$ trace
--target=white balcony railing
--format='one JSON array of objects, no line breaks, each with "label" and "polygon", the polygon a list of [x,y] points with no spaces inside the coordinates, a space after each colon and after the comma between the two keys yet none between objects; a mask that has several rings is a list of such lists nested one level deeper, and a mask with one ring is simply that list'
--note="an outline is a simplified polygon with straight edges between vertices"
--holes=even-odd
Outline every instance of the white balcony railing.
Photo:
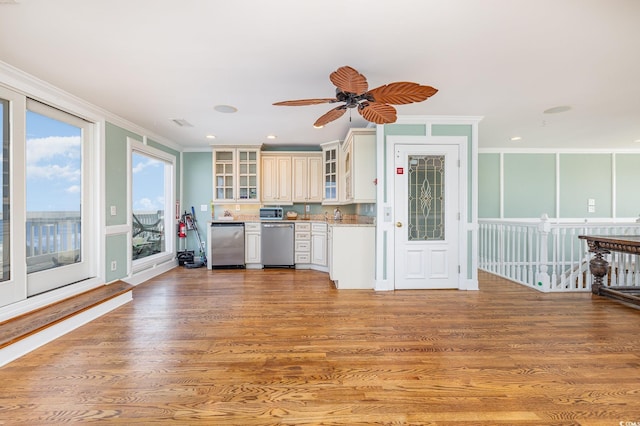
[{"label": "white balcony railing", "polygon": [[[578,238],[579,235],[640,235],[640,223],[635,222],[623,223],[553,223],[545,216],[538,220],[521,221],[499,220],[479,220],[479,256],[478,263],[480,269],[545,292],[558,291],[591,291],[591,275],[589,271],[589,261],[591,256],[585,241]],[[640,285],[640,256],[618,253],[611,253],[607,258],[611,266],[607,281],[608,285]]]}]

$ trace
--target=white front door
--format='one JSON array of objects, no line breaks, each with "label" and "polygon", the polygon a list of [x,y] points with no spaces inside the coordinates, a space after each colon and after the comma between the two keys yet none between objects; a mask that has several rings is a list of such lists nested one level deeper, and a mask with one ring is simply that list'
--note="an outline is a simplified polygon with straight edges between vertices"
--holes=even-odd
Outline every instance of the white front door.
[{"label": "white front door", "polygon": [[395,289],[432,289],[459,288],[459,169],[459,147],[455,145],[408,145],[395,144],[395,151]]}]

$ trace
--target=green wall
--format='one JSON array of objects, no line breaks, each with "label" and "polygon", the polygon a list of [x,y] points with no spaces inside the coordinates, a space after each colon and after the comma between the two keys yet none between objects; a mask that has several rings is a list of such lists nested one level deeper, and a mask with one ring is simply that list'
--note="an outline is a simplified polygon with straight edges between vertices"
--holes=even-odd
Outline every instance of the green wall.
[{"label": "green wall", "polygon": [[[640,180],[640,153],[498,153],[492,152],[479,154],[478,208],[479,218],[500,218],[500,179],[504,184],[504,192],[502,196],[504,218],[539,218],[543,212],[554,218],[559,210],[559,218],[567,219],[612,218],[635,218],[640,214],[640,191],[637,191],[637,184]],[[595,199],[595,212],[588,212],[588,199]],[[502,155],[502,169],[500,169],[500,159]]]},{"label": "green wall", "polygon": [[478,179],[478,216],[482,218],[495,218],[500,217],[500,154],[488,154],[479,156],[478,163],[479,174]]},{"label": "green wall", "polygon": [[[583,218],[594,217],[612,217],[613,213],[612,202],[612,154],[561,154],[559,158],[560,168],[560,217],[570,218],[575,217]],[[595,200],[595,212],[588,213],[588,202],[590,198]]]},{"label": "green wall", "polygon": [[[184,165],[183,177],[184,183],[181,210],[190,212],[192,206],[194,207],[199,233],[206,245],[207,229],[208,223],[211,219],[211,204],[213,193],[213,180],[212,151],[207,152],[187,152],[183,153],[183,167]],[[186,248],[190,250],[196,250],[196,256],[199,249],[196,235],[192,232],[187,232]],[[207,205],[207,211],[203,213],[200,209],[201,205]]]},{"label": "green wall", "polygon": [[[123,225],[127,224],[127,178],[128,174],[127,167],[127,137],[143,142],[143,137],[137,134],[133,133],[107,122],[105,128],[105,208],[106,226]],[[110,210],[110,206],[116,206],[116,215],[111,217]]]},{"label": "green wall", "polygon": [[618,154],[615,159],[616,171],[615,175],[616,181],[616,216],[621,217],[638,217],[640,214],[640,191],[638,191],[638,184],[640,181],[640,154]]},{"label": "green wall", "polygon": [[504,154],[504,216],[508,218],[518,218],[539,217],[545,213],[551,217],[555,217],[555,183],[556,179],[555,158],[554,154]]}]

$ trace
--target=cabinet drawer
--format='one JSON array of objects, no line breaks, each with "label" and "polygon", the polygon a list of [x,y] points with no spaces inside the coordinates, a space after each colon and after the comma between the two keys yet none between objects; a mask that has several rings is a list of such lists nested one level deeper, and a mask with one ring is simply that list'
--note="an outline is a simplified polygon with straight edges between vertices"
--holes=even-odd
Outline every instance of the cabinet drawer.
[{"label": "cabinet drawer", "polygon": [[261,230],[261,224],[259,223],[255,223],[245,222],[245,231],[248,232],[254,231],[260,232]]},{"label": "cabinet drawer", "polygon": [[295,239],[296,241],[301,240],[310,240],[311,235],[309,231],[304,232],[300,232],[296,231],[295,234]]},{"label": "cabinet drawer", "polygon": [[313,223],[312,226],[312,232],[321,232],[319,233],[327,232],[327,224],[325,223]]},{"label": "cabinet drawer", "polygon": [[296,253],[295,256],[295,263],[301,264],[304,263],[310,263],[310,254],[308,253]]},{"label": "cabinet drawer", "polygon": [[311,246],[311,245],[310,241],[306,241],[302,240],[303,241],[296,241],[295,244],[295,251],[296,253],[301,252],[310,252]]},{"label": "cabinet drawer", "polygon": [[301,231],[310,231],[311,229],[311,223],[295,223],[295,228],[296,232]]}]

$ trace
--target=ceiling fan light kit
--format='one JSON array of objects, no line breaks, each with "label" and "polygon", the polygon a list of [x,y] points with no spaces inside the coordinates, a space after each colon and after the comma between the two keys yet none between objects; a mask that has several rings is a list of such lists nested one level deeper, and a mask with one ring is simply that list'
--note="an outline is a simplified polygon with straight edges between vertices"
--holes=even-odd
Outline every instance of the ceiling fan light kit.
[{"label": "ceiling fan light kit", "polygon": [[313,127],[321,127],[339,118],[349,109],[355,108],[365,120],[378,124],[385,124],[394,123],[397,119],[396,109],[389,104],[397,105],[421,102],[436,94],[438,90],[430,86],[426,86],[411,82],[397,82],[384,85],[368,91],[368,85],[366,77],[350,66],[343,66],[330,74],[330,80],[336,87],[336,93],[335,98],[323,98],[294,100],[277,102],[272,105],[281,106],[300,106],[343,102],[345,103],[329,111],[316,120]]}]

